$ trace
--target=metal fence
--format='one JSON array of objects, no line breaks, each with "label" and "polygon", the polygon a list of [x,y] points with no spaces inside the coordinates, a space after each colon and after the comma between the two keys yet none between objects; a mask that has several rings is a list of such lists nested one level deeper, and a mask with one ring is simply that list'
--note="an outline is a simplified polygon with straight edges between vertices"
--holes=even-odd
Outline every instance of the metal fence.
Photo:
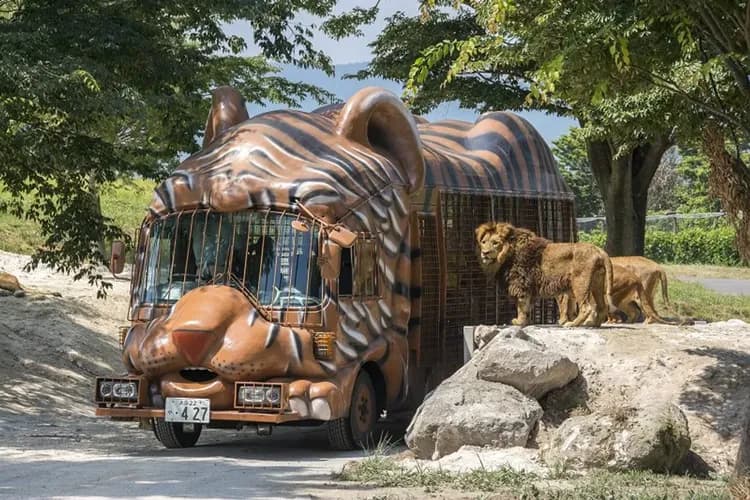
[{"label": "metal fence", "polygon": [[[699,213],[652,215],[646,217],[646,228],[651,229],[672,232],[677,232],[683,229],[698,227],[709,229],[715,227],[725,225],[728,223],[725,212],[714,212],[710,213]],[[577,227],[579,232],[606,231],[606,219],[603,217],[585,217],[576,219]]]}]

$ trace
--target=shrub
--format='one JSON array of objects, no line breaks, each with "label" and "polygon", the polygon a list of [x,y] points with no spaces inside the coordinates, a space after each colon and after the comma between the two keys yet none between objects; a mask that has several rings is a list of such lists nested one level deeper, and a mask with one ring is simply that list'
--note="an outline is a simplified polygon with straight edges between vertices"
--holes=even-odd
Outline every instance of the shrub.
[{"label": "shrub", "polygon": [[[710,229],[696,227],[675,232],[656,230],[647,230],[645,240],[645,256],[659,262],[679,264],[703,264],[733,266],[741,265],[741,260],[734,243],[736,234],[731,226],[720,226]],[[603,248],[606,242],[606,233],[599,231],[587,233],[579,233],[579,240],[592,243]]]}]

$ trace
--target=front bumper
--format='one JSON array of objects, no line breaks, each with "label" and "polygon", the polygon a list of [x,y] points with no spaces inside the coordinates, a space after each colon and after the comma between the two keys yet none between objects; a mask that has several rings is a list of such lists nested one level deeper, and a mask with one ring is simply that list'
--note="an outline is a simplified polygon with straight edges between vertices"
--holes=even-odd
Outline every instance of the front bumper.
[{"label": "front bumper", "polygon": [[[294,421],[298,421],[303,419],[297,412],[272,413],[268,413],[228,410],[218,410],[216,411],[210,411],[209,421],[230,421],[264,423],[277,424]],[[108,417],[120,419],[164,418],[165,411],[163,409],[149,408],[109,407],[99,407],[95,409],[95,415],[101,417]]]}]

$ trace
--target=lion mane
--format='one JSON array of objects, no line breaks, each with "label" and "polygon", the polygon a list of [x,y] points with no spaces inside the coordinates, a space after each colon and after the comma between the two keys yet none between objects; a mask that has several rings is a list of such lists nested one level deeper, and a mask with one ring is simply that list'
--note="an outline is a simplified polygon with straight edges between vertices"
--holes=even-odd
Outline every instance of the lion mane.
[{"label": "lion mane", "polygon": [[[475,232],[481,266],[486,273],[495,277],[516,301],[518,314],[513,324],[527,325],[535,298],[556,298],[560,307],[560,321],[567,326],[599,326],[606,318],[611,307],[612,267],[609,258],[604,251],[588,243],[555,243],[538,236],[531,231],[500,222],[489,222],[478,226]],[[573,305],[577,306],[577,316],[571,322],[568,317],[574,309]]]}]

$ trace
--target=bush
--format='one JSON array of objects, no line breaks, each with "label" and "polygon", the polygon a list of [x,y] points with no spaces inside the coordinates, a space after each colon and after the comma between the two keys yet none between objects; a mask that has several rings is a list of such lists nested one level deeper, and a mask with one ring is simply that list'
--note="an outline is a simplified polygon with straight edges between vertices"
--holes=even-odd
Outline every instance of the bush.
[{"label": "bush", "polygon": [[[647,230],[645,241],[645,256],[658,262],[680,264],[702,264],[732,266],[741,265],[741,260],[734,243],[735,239],[734,229],[729,226],[721,226],[712,229],[692,228],[674,232],[655,230]],[[579,233],[579,240],[592,243],[603,248],[606,242],[606,234],[600,231],[588,233]]]}]

